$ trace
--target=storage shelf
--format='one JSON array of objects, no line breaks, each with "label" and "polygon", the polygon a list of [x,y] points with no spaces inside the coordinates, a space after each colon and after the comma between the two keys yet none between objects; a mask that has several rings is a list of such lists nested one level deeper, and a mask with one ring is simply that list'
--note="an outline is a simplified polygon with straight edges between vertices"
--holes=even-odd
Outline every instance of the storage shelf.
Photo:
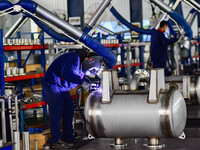
[{"label": "storage shelf", "polygon": [[[43,49],[43,45],[5,45],[4,47],[4,51],[22,51],[35,50],[39,50]],[[48,49],[49,45],[47,43],[45,46],[45,49]]]},{"label": "storage shelf", "polygon": [[[127,64],[123,64],[125,65],[115,65],[112,69],[122,68],[123,67],[127,68]],[[129,66],[133,67],[137,66],[141,66],[143,64],[141,63],[133,63]]]},{"label": "storage shelf", "polygon": [[200,58],[200,56],[192,56],[192,58]]},{"label": "storage shelf", "polygon": [[123,45],[121,44],[103,44],[104,46],[108,48],[117,47],[121,47]]},{"label": "storage shelf", "polygon": [[200,43],[200,42],[194,41],[196,42],[191,42],[192,45],[199,45]]},{"label": "storage shelf", "polygon": [[47,104],[45,103],[47,102],[44,101],[40,102],[29,104],[22,105],[20,106],[20,110],[25,110],[39,107],[44,106]]},{"label": "storage shelf", "polygon": [[[128,43],[130,44],[124,43],[123,46],[127,46],[136,47],[150,45],[150,43],[148,42],[141,42],[143,43],[139,42],[141,43]],[[120,47],[123,45],[121,44],[103,44],[104,46],[108,48],[116,47]]]},{"label": "storage shelf", "polygon": [[29,79],[40,78],[44,77],[44,73],[40,73],[38,74],[31,74],[19,76],[5,77],[5,82],[16,81],[26,80]]}]

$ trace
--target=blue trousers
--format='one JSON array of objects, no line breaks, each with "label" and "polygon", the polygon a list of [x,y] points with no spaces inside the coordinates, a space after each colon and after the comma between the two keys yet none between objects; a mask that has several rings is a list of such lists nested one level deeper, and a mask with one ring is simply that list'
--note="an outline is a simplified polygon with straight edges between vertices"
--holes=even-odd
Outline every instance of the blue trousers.
[{"label": "blue trousers", "polygon": [[[69,142],[73,140],[74,138],[74,132],[72,123],[73,119],[74,111],[74,107],[73,102],[70,95],[69,91],[65,92],[61,92],[60,87],[54,84],[48,83],[44,83],[45,95],[48,103],[49,109],[50,124],[51,134],[51,138],[49,141],[50,143],[54,143],[58,141],[57,140],[61,139],[67,142]],[[61,123],[60,125],[61,120],[62,119],[63,134],[60,130],[61,128]]]}]

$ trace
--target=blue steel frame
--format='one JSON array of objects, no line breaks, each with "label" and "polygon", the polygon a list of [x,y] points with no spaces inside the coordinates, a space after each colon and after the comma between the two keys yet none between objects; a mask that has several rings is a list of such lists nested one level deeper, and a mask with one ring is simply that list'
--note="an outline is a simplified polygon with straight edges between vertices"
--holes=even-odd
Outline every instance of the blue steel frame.
[{"label": "blue steel frame", "polygon": [[[144,54],[143,56],[144,52],[144,46],[140,46],[139,49],[139,56],[140,62],[142,65],[141,64],[140,69],[144,69]],[[139,35],[139,41],[142,42],[143,40],[143,35]]]},{"label": "blue steel frame", "polygon": [[4,30],[0,29],[0,82],[1,96],[4,96],[5,94],[5,86],[4,71],[4,53],[3,38],[3,31]]},{"label": "blue steel frame", "polygon": [[[122,33],[118,35],[120,36],[118,37],[119,39],[119,43],[121,43],[122,44],[121,49],[121,65],[125,66],[124,65],[124,56],[125,58],[124,49],[123,38],[123,34]],[[122,67],[121,70],[121,77],[125,77],[125,67]]]},{"label": "blue steel frame", "polygon": [[[45,52],[45,47],[44,36],[44,32],[43,32],[39,35],[41,35],[41,42],[43,45],[43,49],[41,49],[41,65],[44,70],[44,74],[46,70]],[[46,124],[47,121],[47,106],[45,106],[47,105],[43,106],[43,117]],[[43,94],[44,101],[46,101],[46,98],[44,90],[42,90],[42,94]],[[43,78],[42,81],[42,88],[44,84]]]}]

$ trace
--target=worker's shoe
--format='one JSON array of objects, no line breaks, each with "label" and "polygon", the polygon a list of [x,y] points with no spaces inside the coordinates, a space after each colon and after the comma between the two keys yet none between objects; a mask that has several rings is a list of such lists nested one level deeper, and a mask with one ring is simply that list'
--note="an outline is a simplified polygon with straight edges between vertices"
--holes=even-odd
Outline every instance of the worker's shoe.
[{"label": "worker's shoe", "polygon": [[43,148],[44,150],[55,149],[64,149],[71,148],[75,145],[72,143],[68,143],[61,140],[59,140],[55,143],[51,144],[52,143],[48,143],[44,145],[43,144]]},{"label": "worker's shoe", "polygon": [[58,140],[58,142],[64,145],[65,145],[66,149],[68,146],[68,148],[72,148],[74,146],[74,142],[73,141],[71,142],[66,142],[62,140]]},{"label": "worker's shoe", "polygon": [[43,149],[45,150],[49,150],[50,149],[52,144],[50,143],[45,143],[47,144],[43,145]]}]

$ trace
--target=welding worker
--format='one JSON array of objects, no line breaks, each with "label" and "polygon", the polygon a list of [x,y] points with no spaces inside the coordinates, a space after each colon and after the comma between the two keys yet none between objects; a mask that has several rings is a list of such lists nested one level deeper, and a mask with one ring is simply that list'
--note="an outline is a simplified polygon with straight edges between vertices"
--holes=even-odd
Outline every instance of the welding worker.
[{"label": "welding worker", "polygon": [[[93,73],[97,73],[98,68],[100,69],[101,64],[97,61],[94,61],[93,57],[98,57],[93,53],[84,53],[83,50],[77,50],[77,51],[64,54],[60,56],[56,59],[54,61],[50,66],[45,74],[44,79],[44,86],[45,94],[48,104],[49,108],[50,124],[51,134],[51,138],[48,143],[43,146],[45,149],[54,148],[58,149],[65,148],[69,148],[73,147],[74,142],[74,132],[72,123],[74,111],[74,105],[70,95],[69,90],[76,87],[77,85],[81,85],[86,78],[82,70],[81,66],[85,72],[89,70]],[[60,129],[60,122],[62,118],[62,123],[63,131],[61,134]],[[88,58],[91,61],[87,61]],[[89,62],[89,64],[86,63]],[[83,65],[80,64],[85,64]]]},{"label": "welding worker", "polygon": [[174,43],[179,39],[175,38],[171,38],[171,39],[166,38],[164,33],[167,31],[168,27],[168,22],[166,21],[161,21],[160,26],[161,27],[157,30],[155,30],[151,36],[151,46],[150,50],[151,56],[151,62],[153,66],[153,68],[164,68],[165,70],[165,75],[166,73],[166,62],[168,58],[167,58],[168,56],[167,55],[168,45],[170,45]]}]

